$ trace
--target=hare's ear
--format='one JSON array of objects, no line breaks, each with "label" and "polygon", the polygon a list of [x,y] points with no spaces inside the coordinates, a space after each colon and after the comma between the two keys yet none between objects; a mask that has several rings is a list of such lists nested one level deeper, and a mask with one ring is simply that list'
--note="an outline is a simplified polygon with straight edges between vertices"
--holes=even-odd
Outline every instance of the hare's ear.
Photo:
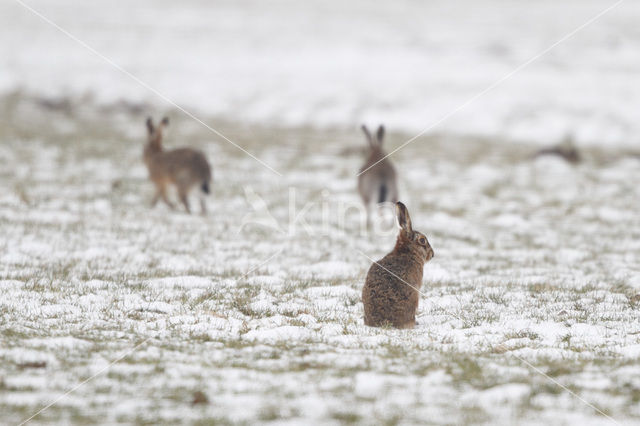
[{"label": "hare's ear", "polygon": [[376,144],[374,142],[371,134],[366,126],[366,125],[363,124],[361,127],[366,137],[367,141],[372,148],[374,148]]},{"label": "hare's ear", "polygon": [[401,228],[408,232],[412,232],[412,228],[410,216],[408,211],[405,205],[401,202],[396,202],[396,211],[398,222]]},{"label": "hare's ear", "polygon": [[161,121],[161,125],[165,127],[169,125],[169,119],[168,117],[164,117]]},{"label": "hare's ear", "polygon": [[148,117],[146,120],[146,126],[148,130],[149,134],[153,133],[154,129],[153,121],[151,117]]},{"label": "hare's ear", "polygon": [[383,125],[380,125],[377,131],[376,138],[377,136],[377,141],[380,146],[383,144],[383,140],[385,133],[385,129]]}]

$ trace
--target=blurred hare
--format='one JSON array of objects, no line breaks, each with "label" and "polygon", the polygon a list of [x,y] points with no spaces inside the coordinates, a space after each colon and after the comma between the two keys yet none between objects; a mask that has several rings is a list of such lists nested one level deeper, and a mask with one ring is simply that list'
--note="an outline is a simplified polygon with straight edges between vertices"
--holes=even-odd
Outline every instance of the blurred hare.
[{"label": "blurred hare", "polygon": [[188,197],[190,190],[197,185],[201,191],[200,200],[202,215],[206,214],[206,205],[204,196],[209,194],[212,175],[210,166],[205,156],[201,151],[189,148],[181,148],[164,152],[162,145],[163,131],[170,121],[165,116],[156,128],[151,118],[146,119],[146,124],[148,131],[148,141],[144,149],[143,159],[148,169],[150,178],[156,186],[156,191],[151,204],[153,208],[160,198],[173,210],[175,205],[167,198],[167,187],[171,184],[176,186],[179,197],[187,212],[191,213]]},{"label": "blurred hare", "polygon": [[398,199],[397,181],[396,172],[389,158],[386,158],[386,154],[382,147],[385,130],[382,125],[378,128],[375,140],[365,125],[361,125],[367,139],[369,146],[369,151],[365,165],[361,168],[358,177],[358,190],[367,211],[367,226],[370,226],[371,220],[371,203],[379,204],[388,201],[396,203]]},{"label": "blurred hare", "polygon": [[574,142],[572,134],[569,134],[557,145],[541,149],[534,154],[534,159],[546,155],[557,156],[572,164],[577,164],[581,162],[582,158]]},{"label": "blurred hare", "polygon": [[412,229],[410,216],[407,209],[403,203],[397,202],[396,207],[397,218],[401,228],[394,249],[382,259],[373,263],[368,272],[362,294],[364,309],[364,323],[369,326],[392,326],[398,328],[413,328],[415,324],[415,317],[418,306],[424,264],[434,257],[434,252],[425,235]]}]

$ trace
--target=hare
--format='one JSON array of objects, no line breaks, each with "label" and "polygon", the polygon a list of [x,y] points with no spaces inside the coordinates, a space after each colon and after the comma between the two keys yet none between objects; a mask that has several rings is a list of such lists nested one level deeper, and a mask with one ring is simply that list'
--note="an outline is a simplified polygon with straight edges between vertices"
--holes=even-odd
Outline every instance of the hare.
[{"label": "hare", "polygon": [[433,258],[434,252],[425,235],[412,229],[409,213],[403,202],[396,202],[396,209],[397,218],[401,228],[394,249],[382,259],[373,263],[368,272],[362,294],[364,309],[364,319],[365,325],[378,327],[383,326],[392,326],[398,328],[413,328],[415,324],[415,317],[419,301],[419,292],[422,282],[424,264]]},{"label": "hare", "polygon": [[162,145],[163,130],[168,125],[169,121],[167,117],[163,118],[157,127],[153,125],[153,120],[149,117],[146,121],[148,132],[148,141],[144,148],[143,159],[148,169],[150,178],[156,186],[156,191],[150,206],[155,206],[160,198],[172,209],[176,208],[167,196],[167,188],[170,183],[176,186],[180,200],[189,214],[191,212],[188,195],[193,186],[198,185],[201,191],[200,200],[202,214],[206,215],[206,204],[204,196],[209,194],[212,175],[210,166],[205,156],[201,151],[189,148],[181,148],[164,152]]},{"label": "hare", "polygon": [[558,145],[541,149],[534,154],[534,158],[546,155],[554,155],[558,156],[562,158],[569,163],[574,164],[580,163],[582,159],[580,153],[576,147],[574,143],[573,136],[569,133]]},{"label": "hare", "polygon": [[365,164],[360,170],[358,177],[358,191],[364,203],[367,213],[367,228],[371,223],[371,203],[379,204],[388,201],[396,203],[398,199],[397,180],[396,172],[389,158],[386,158],[386,154],[382,147],[385,130],[381,124],[377,131],[375,140],[365,125],[361,125],[367,139],[369,146],[369,153]]}]

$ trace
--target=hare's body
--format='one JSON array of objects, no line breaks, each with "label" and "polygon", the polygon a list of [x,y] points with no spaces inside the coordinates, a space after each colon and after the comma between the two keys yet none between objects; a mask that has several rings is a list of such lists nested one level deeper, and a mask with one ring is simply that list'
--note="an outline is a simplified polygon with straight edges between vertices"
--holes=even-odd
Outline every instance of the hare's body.
[{"label": "hare's body", "polygon": [[377,132],[375,141],[369,131],[363,124],[362,128],[367,138],[370,148],[365,165],[361,168],[358,177],[358,190],[367,211],[367,224],[370,224],[371,209],[372,205],[387,202],[396,203],[398,199],[397,178],[396,171],[391,162],[382,148],[384,133],[384,127],[380,126]]},{"label": "hare's body", "polygon": [[398,218],[402,228],[400,232],[394,249],[382,259],[373,263],[368,272],[362,294],[364,309],[364,323],[369,326],[392,326],[398,328],[413,328],[415,324],[415,317],[418,306],[424,264],[433,257],[433,251],[427,239],[423,234],[412,230],[409,216],[405,206],[401,203],[397,203]]},{"label": "hare's body", "polygon": [[147,122],[149,133],[149,140],[144,150],[144,161],[148,169],[150,178],[156,186],[156,192],[152,201],[153,207],[160,198],[171,208],[175,208],[173,204],[167,197],[167,190],[169,185],[175,185],[180,199],[186,210],[190,212],[188,196],[193,187],[198,187],[201,192],[200,200],[202,213],[206,214],[206,207],[204,196],[209,193],[212,175],[210,166],[205,156],[201,151],[189,148],[181,148],[164,152],[161,142],[163,127],[169,123],[166,117],[156,129],[149,118]]},{"label": "hare's body", "polygon": [[555,146],[550,147],[541,149],[535,153],[534,158],[550,155],[553,156],[557,156],[562,158],[569,163],[574,164],[580,163],[582,159],[579,151],[576,147],[574,143],[572,135],[569,134],[563,139],[561,143]]},{"label": "hare's body", "polygon": [[551,147],[542,149],[535,153],[535,158],[548,155],[561,157],[562,158],[569,163],[573,164],[577,164],[581,161],[581,157],[578,151],[575,147],[571,146],[559,146],[555,147]]},{"label": "hare's body", "polygon": [[376,326],[390,325],[397,328],[412,328],[415,324],[415,314],[418,308],[419,292],[422,285],[423,269],[424,262],[416,259],[409,250],[403,253],[391,253],[372,265],[368,272],[362,296],[365,309],[365,325]]},{"label": "hare's body", "polygon": [[[361,173],[358,180],[358,190],[364,203],[368,206],[372,203],[397,202],[398,194],[396,180],[397,178],[395,169],[389,160],[384,157],[384,152],[376,152],[369,155],[366,165],[360,169]],[[366,169],[372,165],[371,169]]]}]

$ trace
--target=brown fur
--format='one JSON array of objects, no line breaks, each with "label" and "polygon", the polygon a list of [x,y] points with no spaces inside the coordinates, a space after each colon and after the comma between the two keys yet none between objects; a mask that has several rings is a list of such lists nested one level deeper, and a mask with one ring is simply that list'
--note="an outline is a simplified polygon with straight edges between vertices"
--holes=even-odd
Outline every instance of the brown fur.
[{"label": "brown fur", "polygon": [[167,189],[169,185],[176,185],[179,197],[187,212],[191,211],[189,204],[188,195],[192,188],[197,185],[202,191],[200,200],[202,214],[206,214],[206,207],[204,196],[209,190],[212,179],[211,168],[205,156],[201,151],[189,148],[183,148],[167,151],[163,150],[162,142],[163,130],[168,124],[168,119],[164,118],[156,128],[153,124],[152,119],[148,118],[146,122],[148,133],[148,141],[144,149],[143,159],[148,169],[150,178],[156,186],[156,192],[151,203],[154,207],[160,198],[172,209],[176,206],[167,198]]},{"label": "brown fur", "polygon": [[572,164],[577,164],[581,162],[582,158],[579,152],[574,143],[572,135],[567,135],[562,141],[561,143],[555,146],[541,149],[535,153],[534,158],[547,155],[551,155],[558,156],[562,158],[566,161]]},{"label": "brown fur", "polygon": [[372,264],[368,272],[362,294],[364,309],[364,321],[366,325],[378,327],[383,326],[392,326],[398,328],[413,328],[415,324],[415,317],[418,306],[424,265],[435,255],[425,235],[417,231],[413,231],[409,214],[403,203],[398,202],[396,206],[398,221],[401,227],[394,249],[382,259]]},{"label": "brown fur", "polygon": [[369,144],[369,152],[364,166],[360,169],[360,173],[358,177],[358,190],[360,195],[367,210],[367,225],[370,225],[370,214],[371,205],[388,201],[396,203],[398,199],[397,180],[396,171],[389,158],[385,158],[386,154],[382,147],[385,130],[383,126],[379,126],[375,140],[367,129],[363,124],[362,129],[366,137]]},{"label": "brown fur", "polygon": [[566,161],[572,164],[576,164],[581,161],[581,157],[576,148],[572,147],[552,147],[539,150],[535,155],[535,157],[538,157],[546,155],[553,155],[558,156],[562,158]]}]

